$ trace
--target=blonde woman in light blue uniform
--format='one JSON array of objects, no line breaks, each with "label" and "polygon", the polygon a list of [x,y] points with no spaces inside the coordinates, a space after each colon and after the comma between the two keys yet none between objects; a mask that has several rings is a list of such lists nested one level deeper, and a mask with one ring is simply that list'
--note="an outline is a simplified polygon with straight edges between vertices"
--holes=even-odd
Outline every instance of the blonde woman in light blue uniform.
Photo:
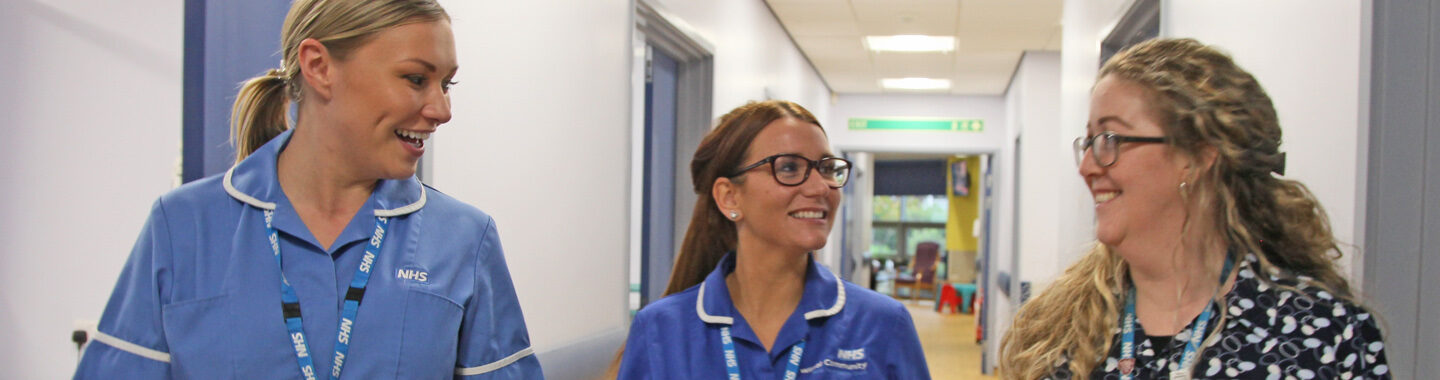
[{"label": "blonde woman in light blue uniform", "polygon": [[[451,117],[448,91],[458,67],[448,14],[432,0],[297,0],[286,18],[282,38],[282,67],[245,83],[237,99],[232,120],[238,155],[237,164],[224,174],[189,183],[157,200],[75,374],[75,379],[377,379],[542,379],[504,258],[494,220],[479,210],[421,184],[413,177],[427,138]],[[298,103],[298,119],[291,129],[285,115],[291,101]]]}]

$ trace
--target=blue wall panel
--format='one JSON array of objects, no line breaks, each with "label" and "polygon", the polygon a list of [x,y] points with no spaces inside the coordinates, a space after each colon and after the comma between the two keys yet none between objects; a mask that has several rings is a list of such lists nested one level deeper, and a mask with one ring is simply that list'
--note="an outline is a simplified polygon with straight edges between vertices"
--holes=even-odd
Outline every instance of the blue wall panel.
[{"label": "blue wall panel", "polygon": [[223,172],[234,163],[234,151],[229,139],[229,125],[230,111],[241,82],[279,66],[279,40],[281,25],[291,2],[285,0],[186,0],[185,5],[183,153],[182,178],[187,182]]}]

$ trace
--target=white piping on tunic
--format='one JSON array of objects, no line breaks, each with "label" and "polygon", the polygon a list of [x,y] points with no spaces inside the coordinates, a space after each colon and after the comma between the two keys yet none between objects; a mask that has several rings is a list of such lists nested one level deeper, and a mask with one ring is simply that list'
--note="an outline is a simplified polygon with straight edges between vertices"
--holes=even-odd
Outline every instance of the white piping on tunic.
[{"label": "white piping on tunic", "polygon": [[227,193],[238,200],[264,210],[275,210],[276,206],[274,202],[264,202],[241,192],[232,185],[232,177],[235,167],[232,166],[226,173],[223,179],[223,186]]},{"label": "white piping on tunic", "polygon": [[[533,354],[533,347],[527,347],[507,357],[494,362],[475,367],[457,368],[455,374],[461,376],[466,376],[479,375],[497,370]],[[423,197],[421,202],[423,204]]]},{"label": "white piping on tunic", "polygon": [[419,200],[411,204],[397,208],[388,210],[375,210],[374,215],[378,217],[393,217],[411,213],[423,207],[427,201],[426,192],[422,186],[420,193],[420,197]]},{"label": "white piping on tunic", "polygon": [[[265,202],[244,193],[235,188],[232,183],[232,177],[235,167],[231,167],[226,173],[223,180],[223,186],[227,193],[238,200],[258,208],[266,210],[276,210],[276,204],[272,202]],[[374,210],[374,215],[378,217],[394,217],[408,214],[418,210],[426,204],[427,200],[426,191],[422,188],[420,192],[420,198],[415,202],[408,205],[393,209],[385,210]]]},{"label": "white piping on tunic", "polygon": [[150,349],[140,345],[129,342],[101,332],[97,329],[92,331],[94,335],[92,340],[100,342],[117,349],[149,359],[165,363],[170,363],[170,354],[168,353]]},{"label": "white piping on tunic", "polygon": [[[809,320],[822,317],[827,317],[835,315],[843,309],[846,299],[846,294],[843,281],[837,278],[837,297],[834,305],[827,309],[822,309],[810,311],[804,314],[805,319]],[[702,283],[697,297],[696,308],[697,313],[700,319],[706,323],[725,324],[733,324],[733,317],[719,316],[710,315],[705,310],[703,306],[706,286]]]},{"label": "white piping on tunic", "polygon": [[828,317],[837,314],[844,306],[846,299],[846,295],[843,281],[837,278],[837,294],[836,303],[830,308],[822,310],[816,310],[805,313],[804,316],[807,320],[823,317]]},{"label": "white piping on tunic", "polygon": [[702,283],[696,303],[696,310],[701,320],[707,323],[726,324],[728,325],[733,324],[733,317],[715,316],[710,315],[703,309],[704,298],[706,285]]}]

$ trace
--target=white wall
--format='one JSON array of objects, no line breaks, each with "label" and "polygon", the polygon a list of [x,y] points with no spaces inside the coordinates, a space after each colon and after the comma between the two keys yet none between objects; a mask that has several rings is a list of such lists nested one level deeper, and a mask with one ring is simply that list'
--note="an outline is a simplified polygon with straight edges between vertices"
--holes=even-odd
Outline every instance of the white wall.
[{"label": "white wall", "polygon": [[[711,1],[653,0],[651,4],[669,16],[678,19],[684,29],[697,35],[701,43],[710,47],[714,56],[714,90],[712,112],[716,118],[749,101],[772,99],[792,101],[806,108],[824,123],[831,111],[832,101],[831,91],[796,46],[763,1]],[[818,260],[838,271],[840,258],[839,227],[832,231],[830,243],[818,253]],[[679,156],[690,157],[694,152],[676,152]]]},{"label": "white wall", "polygon": [[[1037,290],[1056,276],[1063,267],[1058,231],[1072,227],[1056,219],[1058,200],[1071,196],[1054,190],[1064,177],[1077,173],[1063,151],[1057,154],[1054,148],[1055,140],[1065,140],[1067,128],[1060,124],[1060,54],[1055,52],[1026,52],[1006,94],[1006,111],[1010,127],[1005,134],[1007,149],[996,157],[994,168],[996,179],[994,217],[992,221],[992,267],[995,272],[1007,272],[1020,281],[1031,281]],[[1018,308],[1018,293],[1012,292],[1012,297],[1005,297],[996,289],[987,290],[988,336],[996,338],[985,343],[990,358],[998,358],[999,339],[1008,330],[1013,312]],[[988,286],[1004,287],[1009,285],[992,280]],[[1017,158],[1020,172],[1018,178],[1014,175]],[[1020,137],[1020,145],[1012,148],[1016,137]],[[994,359],[986,363],[994,368]]]},{"label": "white wall", "polygon": [[629,0],[582,1],[539,0],[519,2],[442,1],[452,17],[461,68],[452,95],[454,118],[434,136],[433,182],[438,189],[483,209],[496,218],[510,268],[536,351],[543,353],[624,327],[626,322],[627,272],[629,164],[629,99],[631,8]]},{"label": "white wall", "polygon": [[[621,329],[626,325],[630,238],[632,177],[641,173],[631,162],[632,126],[633,3],[626,0],[585,1],[548,0],[497,4],[462,1],[444,2],[453,17],[461,68],[452,97],[456,117],[435,136],[434,183],[444,191],[490,212],[497,218],[512,273],[537,352],[543,353]],[[771,98],[797,101],[824,120],[829,108],[829,91],[761,2],[659,2],[656,7],[677,19],[714,49],[714,113],[718,116],[747,101]]]},{"label": "white wall", "polygon": [[97,321],[154,199],[174,186],[180,153],[183,10],[181,2],[150,0],[119,2],[92,0],[46,1],[0,1],[0,81],[6,90],[0,93],[0,112],[5,138],[0,140],[0,214],[7,216],[0,225],[5,246],[0,249],[0,367],[1,377],[21,379],[68,379],[77,359],[76,347],[68,341],[75,319]]},{"label": "white wall", "polygon": [[[1363,210],[1363,167],[1365,152],[1361,147],[1368,135],[1368,70],[1369,48],[1368,4],[1342,0],[1310,1],[1294,0],[1255,2],[1162,0],[1162,36],[1195,38],[1232,54],[1237,63],[1257,77],[1274,101],[1284,133],[1283,151],[1288,152],[1287,177],[1306,183],[1328,211],[1337,240],[1362,246],[1361,224],[1354,223]],[[1061,117],[1067,139],[1079,134],[1088,115],[1089,93],[1099,66],[1099,43],[1118,21],[1131,0],[1070,0],[1065,3]],[[1060,254],[1069,256],[1066,266],[1084,252],[1074,247],[1093,239],[1093,210],[1087,197],[1063,198],[1058,219],[1075,225],[1061,230]],[[1343,245],[1347,257],[1340,263],[1358,280],[1359,254]],[[1066,190],[1086,194],[1077,176],[1069,176],[1064,185]],[[1069,152],[1068,139],[1058,149]]]},{"label": "white wall", "polygon": [[[839,96],[827,121],[827,132],[833,145],[838,149],[847,151],[943,153],[969,153],[998,152],[1005,143],[1005,132],[1007,128],[1004,97],[998,96],[912,95],[868,95],[853,94]],[[886,117],[978,118],[985,120],[984,130],[978,133],[968,132],[897,131],[848,130],[848,119],[853,118],[881,118]]]},{"label": "white wall", "polygon": [[[1063,241],[1056,232],[1074,225],[1056,217],[1061,200],[1076,196],[1056,189],[1065,189],[1079,178],[1068,148],[1078,129],[1060,122],[1060,54],[1053,52],[1027,52],[1011,85],[1009,107],[1013,107],[1015,132],[1009,136],[1020,138],[1020,162],[1019,217],[1024,228],[1014,233],[1019,234],[1016,250],[1021,256],[1018,272],[1020,281],[1030,281],[1041,287],[1063,269],[1064,256],[1056,253],[1069,249],[1070,242]],[[1003,227],[1013,230],[1013,225]]]},{"label": "white wall", "polygon": [[[850,212],[850,221],[836,228],[837,232],[848,227],[851,252],[848,252],[852,259],[862,259],[864,254],[869,251],[873,238],[872,226],[873,218],[874,169],[875,165],[874,154],[867,152],[854,152],[848,155],[853,165],[851,182],[848,184],[852,200],[846,205],[853,208]],[[862,271],[863,275],[851,277],[857,284],[864,280],[863,286],[874,288],[875,284],[870,284],[868,273]],[[857,272],[865,268],[862,262],[855,266]],[[844,274],[850,276],[856,272]]]},{"label": "white wall", "polygon": [[[999,96],[975,96],[900,94],[876,95],[850,94],[838,96],[828,119],[821,119],[827,126],[827,133],[833,146],[841,152],[923,153],[954,154],[969,153],[1007,153],[1010,145],[1005,137],[1008,132],[1004,98]],[[982,132],[961,132],[848,130],[849,118],[884,118],[889,117],[958,118],[982,118],[985,124]],[[853,233],[859,236],[851,240],[857,253],[868,250],[871,238],[870,207],[873,194],[873,170],[862,187],[857,187],[853,193],[858,198],[854,205],[862,208],[863,217],[852,218]],[[873,169],[873,155],[864,155],[860,169],[869,171]],[[1011,173],[1002,171],[996,176],[1007,179]]]},{"label": "white wall", "polygon": [[[1363,246],[1363,236],[1357,232],[1363,211],[1363,192],[1366,149],[1362,148],[1369,130],[1368,108],[1370,43],[1367,4],[1350,0],[1300,0],[1246,1],[1240,0],[1184,1],[1165,0],[1162,4],[1162,36],[1189,37],[1218,47],[1231,54],[1237,63],[1256,77],[1272,98],[1284,133],[1281,150],[1288,153],[1286,177],[1304,182],[1328,212],[1336,238],[1355,247]],[[1342,245],[1346,257],[1341,262],[1352,275],[1351,285],[1359,287],[1360,261],[1359,251]]]},{"label": "white wall", "polygon": [[[1066,0],[1063,18],[1063,44],[1061,58],[1060,99],[1060,118],[1053,130],[1053,139],[1044,143],[1052,153],[1040,165],[1048,165],[1061,174],[1053,186],[1058,194],[1051,212],[1042,211],[1037,217],[1047,220],[1054,220],[1057,225],[1055,232],[1056,240],[1045,252],[1053,254],[1055,267],[1046,280],[1033,279],[1047,283],[1085,253],[1094,240],[1093,228],[1094,220],[1093,202],[1074,164],[1072,141],[1085,133],[1085,124],[1088,119],[1090,91],[1099,68],[1100,43],[1118,21],[1133,0]],[[1032,294],[1038,294],[1044,287],[1037,283]],[[1021,224],[1030,225],[1023,218]],[[1023,183],[1027,188],[1031,183]]]},{"label": "white wall", "polygon": [[805,107],[823,121],[829,113],[831,92],[791,40],[762,0],[733,1],[656,0],[651,3],[681,19],[712,46],[715,55],[713,112],[717,117],[749,101],[769,98],[793,101]]}]

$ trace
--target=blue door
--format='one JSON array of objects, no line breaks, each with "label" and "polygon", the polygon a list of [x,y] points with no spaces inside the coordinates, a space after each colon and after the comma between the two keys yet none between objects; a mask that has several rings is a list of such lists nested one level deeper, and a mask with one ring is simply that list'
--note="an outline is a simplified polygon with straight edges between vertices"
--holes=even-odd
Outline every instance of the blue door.
[{"label": "blue door", "polygon": [[187,182],[226,171],[234,163],[234,150],[229,140],[229,125],[230,111],[241,82],[280,65],[279,43],[281,27],[290,4],[289,0],[185,0],[182,141],[182,179]]},{"label": "blue door", "polygon": [[659,49],[650,48],[645,91],[643,206],[640,301],[642,306],[662,297],[670,276],[676,250],[674,231],[675,221],[676,131],[677,82],[679,62]]}]

